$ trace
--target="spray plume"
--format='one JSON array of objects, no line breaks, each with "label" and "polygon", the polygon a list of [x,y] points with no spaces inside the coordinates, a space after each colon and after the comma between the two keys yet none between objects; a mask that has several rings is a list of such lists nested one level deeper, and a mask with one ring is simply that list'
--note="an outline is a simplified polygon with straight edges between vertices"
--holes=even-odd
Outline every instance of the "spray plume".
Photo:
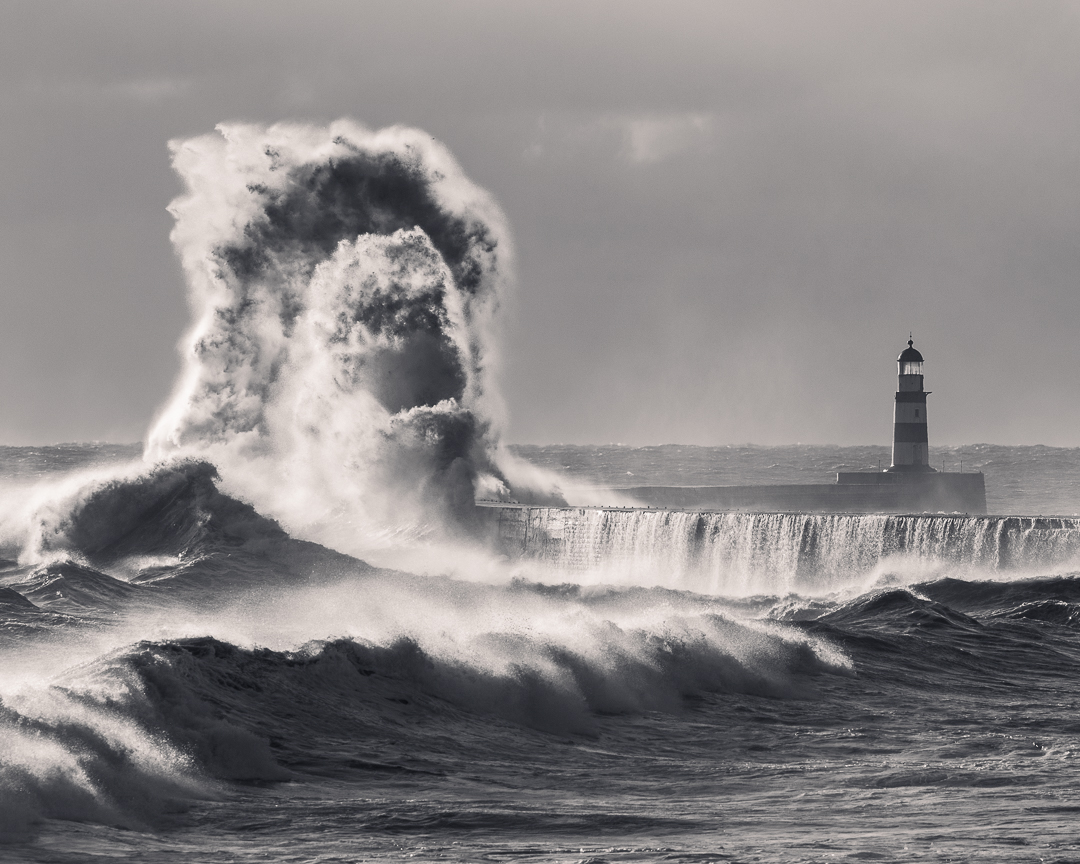
[{"label": "spray plume", "polygon": [[184,343],[185,366],[175,391],[148,437],[147,458],[199,458],[215,463],[227,489],[281,520],[291,530],[354,553],[402,541],[461,534],[472,518],[474,494],[508,494],[504,471],[496,465],[502,410],[493,382],[496,313],[510,284],[511,242],[505,220],[491,196],[468,180],[446,148],[421,131],[399,127],[373,132],[345,119],[322,128],[298,125],[221,125],[215,134],[171,142],[173,164],[187,188],[170,206],[177,223],[171,236],[185,270],[195,322]]}]

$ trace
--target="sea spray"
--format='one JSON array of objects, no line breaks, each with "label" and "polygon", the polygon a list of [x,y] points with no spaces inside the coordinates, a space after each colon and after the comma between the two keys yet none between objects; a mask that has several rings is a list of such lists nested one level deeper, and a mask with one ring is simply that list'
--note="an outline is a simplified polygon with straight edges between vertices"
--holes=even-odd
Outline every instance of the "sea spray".
[{"label": "sea spray", "polygon": [[171,236],[184,266],[195,323],[184,341],[184,369],[174,393],[148,437],[148,459],[193,455],[217,465],[227,488],[283,522],[291,530],[352,553],[469,533],[474,495],[505,497],[509,492],[501,462],[513,471],[512,457],[497,447],[504,414],[495,384],[498,310],[512,282],[510,233],[495,200],[469,180],[445,148],[420,130],[397,127],[373,132],[344,119],[327,126],[222,124],[216,134],[172,142],[173,163],[187,189],[170,207],[177,223]]}]

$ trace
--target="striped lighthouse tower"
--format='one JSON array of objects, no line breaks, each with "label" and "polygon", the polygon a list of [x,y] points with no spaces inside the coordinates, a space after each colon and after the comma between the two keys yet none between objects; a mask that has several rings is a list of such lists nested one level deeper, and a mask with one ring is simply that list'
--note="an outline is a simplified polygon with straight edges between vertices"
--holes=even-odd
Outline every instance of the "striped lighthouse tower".
[{"label": "striped lighthouse tower", "polygon": [[898,356],[898,387],[895,395],[894,430],[891,472],[934,472],[928,461],[928,443],[926,409],[926,397],[929,393],[923,389],[923,358],[920,352],[913,347],[913,340],[909,338],[908,347]]}]

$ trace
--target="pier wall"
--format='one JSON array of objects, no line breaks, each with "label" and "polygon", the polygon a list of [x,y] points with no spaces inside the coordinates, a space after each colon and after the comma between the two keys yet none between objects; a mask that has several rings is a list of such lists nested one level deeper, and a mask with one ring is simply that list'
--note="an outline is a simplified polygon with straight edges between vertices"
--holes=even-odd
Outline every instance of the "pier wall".
[{"label": "pier wall", "polygon": [[666,509],[741,512],[865,513],[962,513],[977,515],[986,514],[985,482],[983,473],[941,473],[909,475],[880,472],[840,473],[836,484],[802,484],[758,486],[657,486],[620,488],[612,491],[631,498],[644,506]]}]

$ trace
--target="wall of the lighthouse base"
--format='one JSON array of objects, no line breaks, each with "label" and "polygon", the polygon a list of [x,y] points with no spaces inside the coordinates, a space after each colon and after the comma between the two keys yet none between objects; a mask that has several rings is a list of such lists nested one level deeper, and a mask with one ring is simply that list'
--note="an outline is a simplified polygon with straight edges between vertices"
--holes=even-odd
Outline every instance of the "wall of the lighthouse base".
[{"label": "wall of the lighthouse base", "polygon": [[951,513],[986,514],[984,474],[978,473],[943,473],[921,474],[866,472],[838,474],[837,484],[701,487],[633,487],[616,489],[621,500],[629,497],[646,507],[677,510],[752,512],[856,513]]},{"label": "wall of the lighthouse base", "polygon": [[925,440],[925,425],[923,429],[924,440],[920,442],[913,442],[895,441],[892,450],[892,467],[897,470],[929,468],[928,461],[928,445]]}]

